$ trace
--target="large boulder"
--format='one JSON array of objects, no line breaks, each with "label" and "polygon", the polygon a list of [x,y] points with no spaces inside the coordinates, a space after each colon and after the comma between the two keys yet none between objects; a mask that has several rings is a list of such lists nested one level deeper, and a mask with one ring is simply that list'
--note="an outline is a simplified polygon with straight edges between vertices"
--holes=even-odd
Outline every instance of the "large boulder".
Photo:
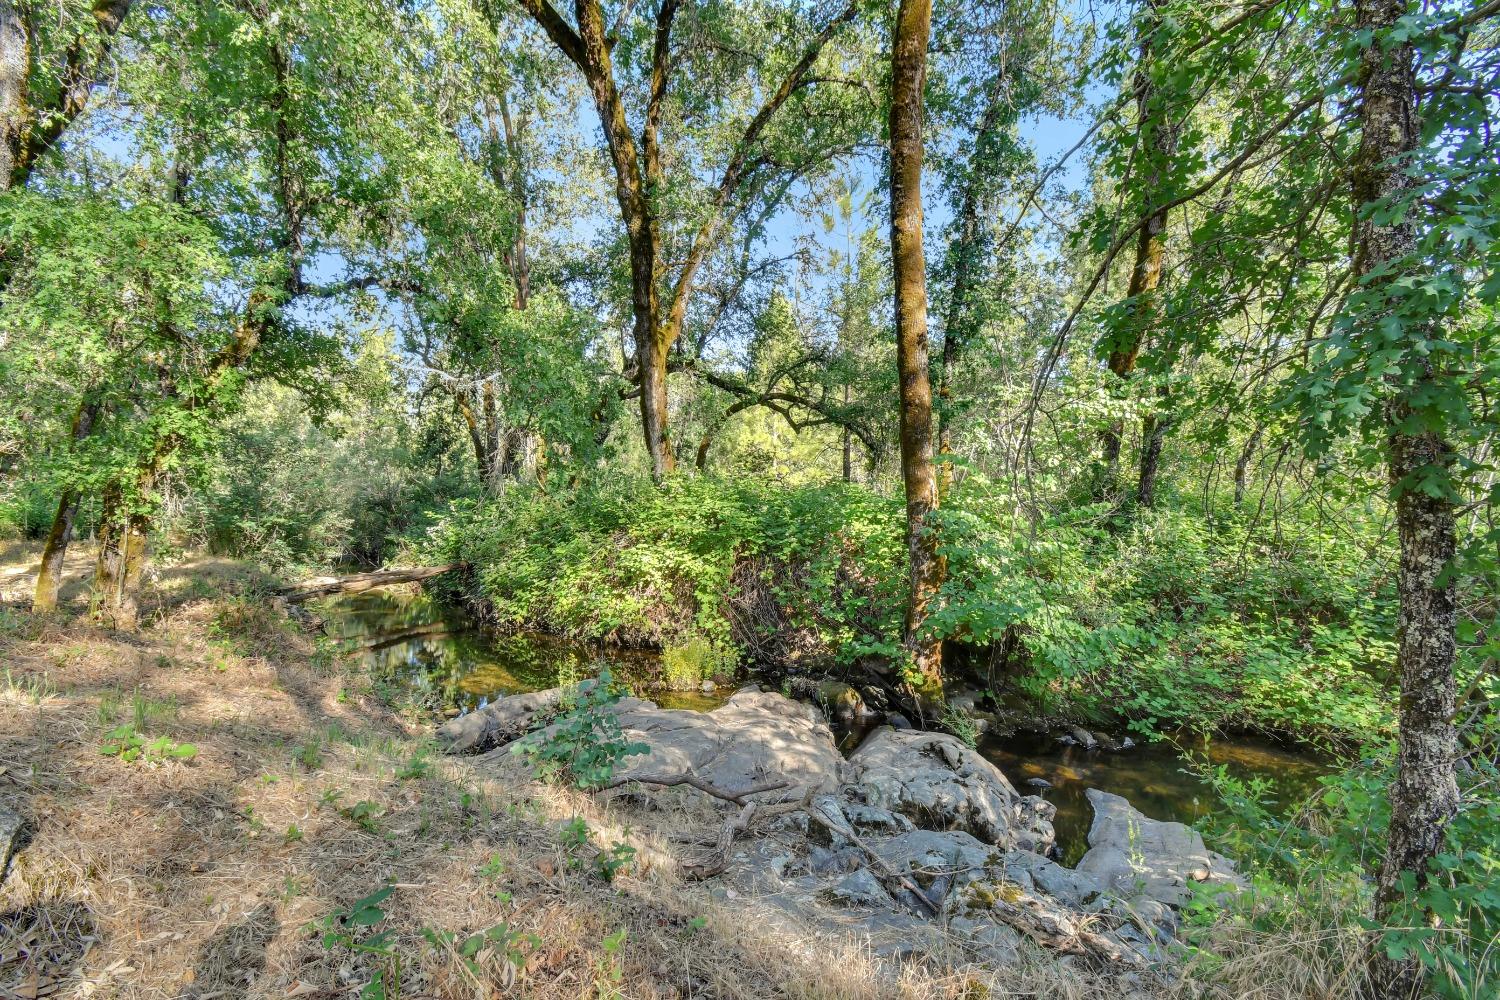
[{"label": "large boulder", "polygon": [[831,731],[818,710],[775,693],[746,690],[735,693],[726,704],[707,713],[662,709],[649,702],[636,702],[616,713],[626,739],[647,744],[650,753],[627,758],[619,776],[666,775],[692,771],[708,782],[724,789],[737,789],[780,778],[795,786],[826,791],[837,787],[844,762],[835,745]]},{"label": "large boulder", "polygon": [[906,815],[919,829],[967,832],[985,843],[1007,850],[1019,849],[1045,853],[1053,845],[1053,806],[1038,797],[1020,795],[1000,770],[974,750],[949,734],[882,728],[871,734],[849,760],[856,770],[855,785],[866,802]]},{"label": "large boulder", "polygon": [[[843,764],[829,728],[817,709],[774,693],[743,689],[711,713],[665,709],[643,699],[623,698],[609,708],[627,741],[645,744],[649,752],[628,757],[616,773],[618,777],[679,775],[690,772],[718,788],[734,791],[781,778],[795,786],[828,791],[837,786]],[[437,733],[450,752],[469,752],[505,746],[522,739],[546,738],[548,717],[557,707],[566,689],[560,688],[502,698],[480,710],[442,724]]]},{"label": "large boulder", "polygon": [[1131,806],[1125,798],[1090,788],[1086,793],[1095,813],[1088,837],[1090,848],[1077,865],[1077,871],[1093,879],[1128,903],[1149,902],[1177,908],[1190,897],[1189,883],[1210,883],[1235,888],[1245,884],[1230,861],[1208,849],[1199,833],[1182,824],[1150,819]]}]

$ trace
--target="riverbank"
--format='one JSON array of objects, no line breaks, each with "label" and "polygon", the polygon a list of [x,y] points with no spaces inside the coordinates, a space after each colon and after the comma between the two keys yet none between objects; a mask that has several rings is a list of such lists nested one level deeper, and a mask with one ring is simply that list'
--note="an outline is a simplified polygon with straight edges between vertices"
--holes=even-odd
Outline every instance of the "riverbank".
[{"label": "riverbank", "polygon": [[[1121,996],[1119,981],[1102,971],[1024,944],[1011,964],[991,969],[958,961],[907,965],[874,955],[858,937],[835,939],[758,918],[754,898],[729,898],[683,878],[671,832],[713,833],[723,820],[716,810],[691,801],[664,814],[626,798],[608,801],[508,773],[501,778],[434,751],[430,719],[403,717],[378,698],[370,678],[259,596],[255,574],[220,564],[185,563],[152,595],[155,612],[139,634],[109,633],[75,620],[45,621],[7,605],[0,651],[9,667],[0,708],[0,783],[34,830],[0,891],[2,987],[38,996],[345,996],[387,959],[324,941],[322,923],[388,883],[396,888],[377,905],[408,996],[470,997],[500,990],[526,996],[727,997],[973,997],[997,992],[1062,997]],[[1137,984],[1139,996],[1229,995],[1241,975],[1258,975],[1254,947],[1237,949],[1201,970]],[[1326,961],[1326,951],[1301,954],[1281,955],[1287,989],[1266,996],[1305,996],[1294,984],[1304,961]],[[138,757],[100,752],[120,743],[124,725],[142,738]],[[596,859],[625,857],[614,844],[636,851],[608,881]],[[465,941],[503,925],[505,930],[465,954]]]},{"label": "riverbank", "polygon": [[[946,500],[939,522],[949,572],[928,625],[967,653],[947,665],[948,683],[1020,708],[1024,718],[1059,718],[1137,732],[1252,732],[1314,746],[1349,748],[1383,741],[1394,729],[1390,680],[1396,602],[1382,549],[1370,550],[1311,521],[1283,520],[1272,526],[1235,512],[1141,511],[1122,524],[1101,507],[1033,524],[1005,491],[972,476]],[[770,676],[830,676],[899,699],[904,594],[902,507],[898,501],[850,483],[803,486],[699,476],[662,484],[628,481],[556,494],[519,487],[483,504],[459,503],[433,532],[420,560],[472,567],[440,584],[490,623],[629,647],[673,650],[703,643]]]}]

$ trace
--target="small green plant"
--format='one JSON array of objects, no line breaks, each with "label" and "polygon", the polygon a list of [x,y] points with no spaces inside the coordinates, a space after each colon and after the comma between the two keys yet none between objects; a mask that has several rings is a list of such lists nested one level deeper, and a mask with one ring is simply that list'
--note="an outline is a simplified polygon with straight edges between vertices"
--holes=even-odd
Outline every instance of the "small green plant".
[{"label": "small green plant", "polygon": [[178,743],[164,736],[148,742],[146,737],[140,734],[132,723],[125,723],[107,732],[100,748],[101,755],[114,756],[128,762],[144,759],[150,760],[189,759],[197,755],[197,748],[191,743]]},{"label": "small green plant", "polygon": [[401,780],[411,780],[423,778],[431,771],[432,765],[428,757],[428,751],[424,749],[418,749],[404,766],[397,771],[396,777]]},{"label": "small green plant", "polygon": [[614,933],[603,937],[601,944],[606,956],[596,965],[596,989],[599,1000],[614,1000],[622,995],[620,988],[623,978],[623,967],[621,963],[621,952],[626,939],[627,929],[623,927]]},{"label": "small green plant", "polygon": [[321,942],[325,949],[343,948],[354,954],[370,955],[376,959],[378,967],[370,981],[360,991],[361,1000],[398,1000],[400,995],[401,959],[391,942],[394,931],[366,932],[387,918],[381,905],[394,892],[394,886],[387,885],[353,903],[347,908],[330,913],[315,924],[313,928],[321,932]]},{"label": "small green plant", "polygon": [[6,690],[16,697],[22,697],[36,704],[56,693],[56,688],[47,676],[29,673],[13,674],[8,666],[5,671]]},{"label": "small green plant", "polygon": [[174,721],[179,713],[179,705],[174,695],[164,699],[154,699],[137,691],[132,697],[131,710],[135,727],[139,730],[145,730],[155,721]]},{"label": "small green plant", "polygon": [[542,940],[534,934],[514,931],[504,922],[479,932],[465,936],[453,931],[424,929],[422,934],[434,948],[451,951],[462,961],[467,971],[478,981],[483,977],[483,966],[492,960],[501,963],[499,978],[502,986],[509,990],[523,969],[529,953],[539,946]]},{"label": "small green plant", "polygon": [[595,681],[579,684],[559,706],[561,710],[549,723],[515,744],[511,752],[527,757],[538,776],[548,780],[566,776],[580,789],[598,788],[609,781],[622,761],[630,756],[650,752],[647,744],[627,741],[612,709],[622,695],[606,666]]},{"label": "small green plant", "polygon": [[607,850],[601,850],[595,858],[596,869],[605,881],[612,882],[619,873],[628,869],[634,862],[638,850],[627,843],[617,842]]},{"label": "small green plant", "polygon": [[375,803],[366,800],[362,800],[352,806],[339,810],[345,817],[359,826],[368,833],[378,833],[378,826],[376,821],[382,812],[381,808]]},{"label": "small green plant", "polygon": [[975,719],[966,713],[949,705],[940,721],[940,726],[945,729],[971,748],[977,747],[980,734],[980,729]]},{"label": "small green plant", "polygon": [[299,745],[295,753],[295,759],[305,768],[311,772],[317,770],[323,766],[322,743],[316,735],[311,735]]},{"label": "small green plant", "polygon": [[499,854],[497,853],[491,855],[487,862],[477,869],[478,874],[483,877],[489,879],[498,878],[504,871],[506,866]]},{"label": "small green plant", "polygon": [[288,828],[284,836],[284,841],[288,844],[296,843],[304,840],[304,834],[294,822]]},{"label": "small green plant", "polygon": [[673,690],[691,690],[700,687],[704,681],[731,674],[736,666],[736,656],[730,648],[720,646],[704,636],[696,636],[684,644],[666,647],[662,654],[662,667],[666,686]]}]

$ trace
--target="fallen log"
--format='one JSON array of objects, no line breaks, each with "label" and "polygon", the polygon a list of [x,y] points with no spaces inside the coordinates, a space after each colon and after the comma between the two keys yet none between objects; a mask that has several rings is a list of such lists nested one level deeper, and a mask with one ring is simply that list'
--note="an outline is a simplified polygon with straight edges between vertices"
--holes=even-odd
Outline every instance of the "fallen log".
[{"label": "fallen log", "polygon": [[396,568],[338,577],[320,577],[278,590],[278,596],[293,602],[333,593],[355,593],[390,585],[423,581],[444,574],[458,567],[457,562],[439,566]]}]

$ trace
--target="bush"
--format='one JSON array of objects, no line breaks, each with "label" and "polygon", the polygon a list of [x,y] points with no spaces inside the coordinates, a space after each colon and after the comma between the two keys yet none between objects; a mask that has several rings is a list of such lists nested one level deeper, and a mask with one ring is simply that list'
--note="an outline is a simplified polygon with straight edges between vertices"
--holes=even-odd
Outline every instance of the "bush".
[{"label": "bush", "polygon": [[[945,637],[998,652],[1006,679],[1042,709],[1129,718],[1139,730],[1248,728],[1347,745],[1388,731],[1392,721],[1384,679],[1393,654],[1394,604],[1382,548],[1373,552],[1332,531],[1284,520],[1272,530],[1233,519],[1215,522],[1186,510],[1143,511],[1121,526],[1090,507],[1032,525],[1005,491],[971,475],[941,510],[938,524],[950,575],[927,626]],[[556,495],[518,488],[499,501],[458,503],[430,538],[428,559],[465,562],[475,570],[464,596],[500,624],[667,650],[668,668],[690,681],[696,644],[778,666],[827,669],[869,657],[898,661],[905,594],[904,512],[899,502],[846,483],[793,486],[680,476],[661,486],[630,480]]]},{"label": "bush", "polygon": [[1446,849],[1435,858],[1427,885],[1419,890],[1408,880],[1401,904],[1384,927],[1360,916],[1371,912],[1374,879],[1384,852],[1384,836],[1390,817],[1388,791],[1394,773],[1395,747],[1387,747],[1346,770],[1321,779],[1322,791],[1288,819],[1266,804],[1264,782],[1235,780],[1223,769],[1200,765],[1200,772],[1216,787],[1223,805],[1204,819],[1205,831],[1216,846],[1248,867],[1254,889],[1235,900],[1226,918],[1218,911],[1206,915],[1195,936],[1205,948],[1232,937],[1237,926],[1283,941],[1299,933],[1310,946],[1348,951],[1340,943],[1372,933],[1392,957],[1415,957],[1424,965],[1436,995],[1457,1000],[1495,995],[1500,978],[1500,890],[1500,770],[1480,759],[1461,774],[1461,810],[1445,831]]}]

